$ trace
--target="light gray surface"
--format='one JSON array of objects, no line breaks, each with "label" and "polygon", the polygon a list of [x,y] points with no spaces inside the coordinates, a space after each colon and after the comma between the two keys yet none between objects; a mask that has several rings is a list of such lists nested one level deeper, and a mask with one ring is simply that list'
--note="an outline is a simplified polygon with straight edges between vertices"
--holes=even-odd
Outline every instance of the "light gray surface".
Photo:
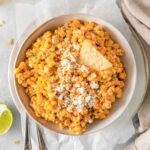
[{"label": "light gray surface", "polygon": [[[14,118],[14,122],[12,127],[8,133],[2,136],[0,136],[0,150],[20,150],[22,146],[22,141],[21,129],[20,116],[13,102],[9,91],[8,84],[7,76],[8,68],[8,64],[10,53],[12,49],[12,46],[8,46],[6,43],[6,41],[9,37],[13,37],[15,40],[15,26],[14,19],[15,15],[12,2],[9,0],[5,0],[5,2],[4,3],[0,5],[0,20],[5,20],[6,24],[2,27],[0,27],[0,102],[5,103],[9,106],[13,113]],[[20,140],[21,142],[19,145],[17,145],[13,143],[15,140]]]},{"label": "light gray surface", "polygon": [[[28,2],[24,0],[15,0],[13,1],[9,0],[5,0],[5,3],[2,5],[0,5],[0,19],[4,19],[6,21],[6,25],[5,23],[4,27],[0,28],[0,73],[0,102],[4,102],[10,106],[13,112],[14,116],[14,122],[13,126],[9,132],[5,135],[1,137],[0,138],[0,150],[10,150],[8,149],[15,150],[21,150],[22,148],[22,143],[21,144],[17,145],[13,144],[14,139],[15,140],[19,140],[22,142],[21,129],[20,121],[20,117],[18,112],[15,106],[12,101],[8,87],[7,74],[7,72],[9,57],[12,47],[13,46],[7,46],[6,43],[7,38],[12,37],[15,39],[16,35],[15,24],[16,20],[15,19],[15,12],[13,4],[15,4],[12,2],[21,2],[23,1]],[[106,20],[111,21],[113,25],[114,25],[119,29],[120,29],[123,34],[127,37],[126,35],[128,35],[128,29],[125,28],[124,22],[122,22],[119,12],[116,5],[115,7],[114,8],[115,2],[115,0],[111,0],[108,2],[107,0],[103,0],[103,2],[106,7],[107,8],[105,8],[107,12],[110,12],[113,4],[113,11],[112,13],[113,17],[109,16],[110,17],[106,18],[102,17]],[[27,0],[30,2],[37,1],[35,0]],[[103,16],[102,14],[99,16]],[[115,11],[114,9],[116,7]],[[115,18],[114,16],[115,14]]]}]

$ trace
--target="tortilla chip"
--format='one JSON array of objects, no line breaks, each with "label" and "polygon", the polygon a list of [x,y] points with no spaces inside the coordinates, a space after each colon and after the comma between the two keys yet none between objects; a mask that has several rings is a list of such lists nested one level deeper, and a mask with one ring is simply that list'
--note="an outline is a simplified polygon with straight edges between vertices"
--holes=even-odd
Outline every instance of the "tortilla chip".
[{"label": "tortilla chip", "polygon": [[80,55],[79,59],[80,63],[85,65],[97,71],[99,71],[107,69],[112,67],[112,66],[111,62],[107,59],[92,45],[91,41],[87,40],[86,39],[83,43],[80,53]]}]

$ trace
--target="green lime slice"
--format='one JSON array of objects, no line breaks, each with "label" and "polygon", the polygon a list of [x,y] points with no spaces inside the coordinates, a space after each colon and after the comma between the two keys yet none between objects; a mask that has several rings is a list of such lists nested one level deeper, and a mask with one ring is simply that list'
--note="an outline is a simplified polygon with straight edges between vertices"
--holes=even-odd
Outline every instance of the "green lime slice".
[{"label": "green lime slice", "polygon": [[8,107],[4,104],[0,104],[0,135],[2,135],[6,133],[7,131],[8,133],[8,129],[9,130],[11,126],[13,121],[13,117],[12,113]]}]

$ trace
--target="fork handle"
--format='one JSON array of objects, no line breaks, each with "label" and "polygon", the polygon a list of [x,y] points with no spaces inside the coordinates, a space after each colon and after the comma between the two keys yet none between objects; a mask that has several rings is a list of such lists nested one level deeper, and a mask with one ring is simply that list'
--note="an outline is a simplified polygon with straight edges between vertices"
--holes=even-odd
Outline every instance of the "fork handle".
[{"label": "fork handle", "polygon": [[32,150],[32,146],[30,137],[30,133],[29,120],[28,116],[26,114],[25,118],[26,122],[25,120],[25,139],[24,146],[24,150]]},{"label": "fork handle", "polygon": [[39,125],[36,124],[37,137],[38,137],[39,150],[48,150],[45,142],[43,137],[42,132],[39,126]]}]

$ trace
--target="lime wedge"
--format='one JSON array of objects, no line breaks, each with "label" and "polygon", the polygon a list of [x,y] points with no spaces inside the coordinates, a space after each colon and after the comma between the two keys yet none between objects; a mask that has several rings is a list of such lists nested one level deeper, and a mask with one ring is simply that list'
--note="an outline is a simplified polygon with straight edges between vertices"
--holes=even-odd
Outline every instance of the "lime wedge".
[{"label": "lime wedge", "polygon": [[12,124],[13,120],[12,112],[10,110],[5,104],[0,104],[0,135],[2,135],[6,133],[6,131],[7,133],[10,128]]}]

